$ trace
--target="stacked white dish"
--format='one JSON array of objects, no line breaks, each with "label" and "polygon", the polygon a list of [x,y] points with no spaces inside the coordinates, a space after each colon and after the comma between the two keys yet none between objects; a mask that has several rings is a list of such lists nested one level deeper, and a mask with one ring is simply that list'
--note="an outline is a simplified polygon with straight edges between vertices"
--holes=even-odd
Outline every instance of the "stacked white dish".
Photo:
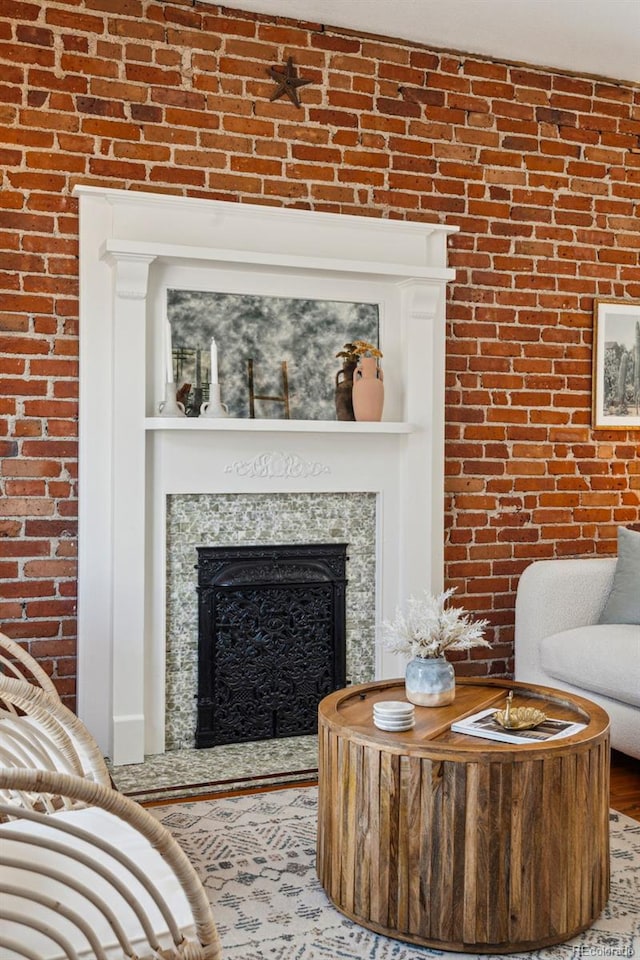
[{"label": "stacked white dish", "polygon": [[415,724],[415,709],[413,704],[405,701],[383,701],[373,704],[373,716],[374,724],[379,728],[387,731],[402,732],[411,729]]}]

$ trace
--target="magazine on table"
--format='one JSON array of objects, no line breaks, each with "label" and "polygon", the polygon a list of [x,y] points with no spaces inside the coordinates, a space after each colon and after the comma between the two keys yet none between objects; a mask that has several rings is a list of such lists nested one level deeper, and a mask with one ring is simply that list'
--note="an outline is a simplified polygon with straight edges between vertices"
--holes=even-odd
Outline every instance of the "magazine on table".
[{"label": "magazine on table", "polygon": [[456,732],[493,740],[512,743],[523,743],[542,742],[567,737],[577,733],[584,729],[587,724],[551,718],[547,718],[533,729],[506,729],[494,719],[495,708],[489,708],[452,723],[451,729]]}]

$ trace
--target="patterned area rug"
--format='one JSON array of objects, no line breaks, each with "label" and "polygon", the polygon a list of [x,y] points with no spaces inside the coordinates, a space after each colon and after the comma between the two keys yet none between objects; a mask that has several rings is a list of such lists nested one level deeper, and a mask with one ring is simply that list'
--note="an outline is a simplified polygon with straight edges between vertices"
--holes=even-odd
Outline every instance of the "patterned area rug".
[{"label": "patterned area rug", "polygon": [[[208,892],[222,940],[224,960],[423,960],[426,956],[457,960],[470,954],[445,953],[385,938],[351,922],[330,904],[315,874],[317,788],[307,787],[230,798],[175,804],[149,810],[172,832],[197,869]],[[640,824],[614,811],[610,814],[612,866],[611,896],[608,906],[592,928],[565,944],[536,951],[509,955],[514,957],[559,960],[587,957],[640,957]]]}]

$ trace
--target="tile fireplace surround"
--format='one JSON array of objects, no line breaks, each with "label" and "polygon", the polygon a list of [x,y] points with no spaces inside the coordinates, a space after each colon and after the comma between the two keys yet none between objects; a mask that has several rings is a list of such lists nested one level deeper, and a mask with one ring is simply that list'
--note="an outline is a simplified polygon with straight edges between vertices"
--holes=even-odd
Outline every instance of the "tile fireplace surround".
[{"label": "tile fireplace surround", "polygon": [[[80,205],[80,453],[78,712],[115,765],[141,762],[146,755],[165,751],[167,501],[174,495],[221,495],[361,493],[375,496],[375,624],[391,617],[408,596],[442,586],[445,287],[455,274],[446,265],[446,239],[455,227],[79,186],[74,190]],[[377,423],[291,420],[159,418],[158,405],[164,396],[163,339],[167,289],[180,289],[378,304],[385,379],[384,421]],[[403,663],[376,645],[372,655],[377,679],[401,674]],[[246,543],[246,530],[237,534]]]},{"label": "tile fireplace surround", "polygon": [[198,546],[214,543],[218,546],[348,543],[345,637],[346,675],[348,682],[359,683],[374,680],[376,498],[375,494],[349,493],[329,493],[249,494],[235,493],[211,495],[173,495],[167,498],[166,657],[165,745],[167,750],[194,747],[196,731],[197,702],[192,695],[197,688],[198,604],[195,587],[197,576],[194,564]]}]

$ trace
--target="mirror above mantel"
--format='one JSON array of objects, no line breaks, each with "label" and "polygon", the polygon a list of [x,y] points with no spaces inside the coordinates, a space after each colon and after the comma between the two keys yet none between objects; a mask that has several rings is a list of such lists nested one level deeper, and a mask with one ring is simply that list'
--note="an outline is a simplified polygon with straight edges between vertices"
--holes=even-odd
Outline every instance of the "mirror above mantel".
[{"label": "mirror above mantel", "polygon": [[[441,588],[443,541],[444,356],[446,285],[455,275],[447,266],[447,238],[455,227],[80,186],[74,190],[80,205],[80,394],[79,713],[115,764],[132,763],[164,750],[166,635],[167,497],[180,495],[375,493],[376,497],[376,623],[389,617],[413,593]],[[175,289],[377,303],[380,311],[380,344],[384,352],[385,406],[380,422],[344,422],[328,419],[171,418],[158,416],[165,378],[163,333],[168,289]],[[403,665],[375,645],[375,668],[377,677],[398,675]]]}]

